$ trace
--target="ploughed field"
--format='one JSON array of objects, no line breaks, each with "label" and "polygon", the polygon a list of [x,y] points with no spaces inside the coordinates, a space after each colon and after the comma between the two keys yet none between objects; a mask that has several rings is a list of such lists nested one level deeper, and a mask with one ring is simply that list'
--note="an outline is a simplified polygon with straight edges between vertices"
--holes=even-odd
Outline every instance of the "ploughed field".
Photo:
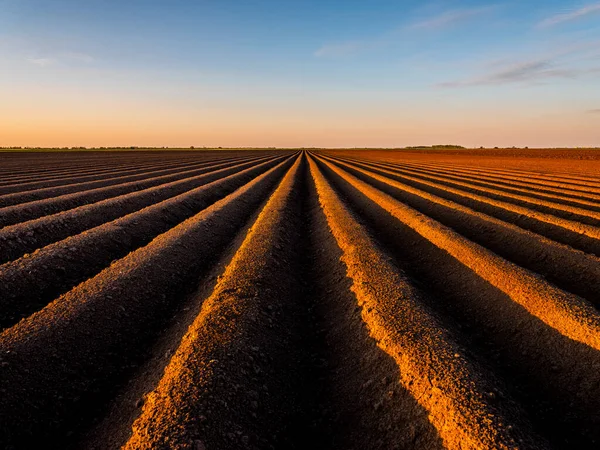
[{"label": "ploughed field", "polygon": [[547,163],[531,158],[494,157],[401,152],[301,151],[191,151],[175,152],[1,153],[0,157],[0,447],[7,449],[306,449],[595,449],[600,448],[600,258],[600,177],[587,162],[557,159]]}]

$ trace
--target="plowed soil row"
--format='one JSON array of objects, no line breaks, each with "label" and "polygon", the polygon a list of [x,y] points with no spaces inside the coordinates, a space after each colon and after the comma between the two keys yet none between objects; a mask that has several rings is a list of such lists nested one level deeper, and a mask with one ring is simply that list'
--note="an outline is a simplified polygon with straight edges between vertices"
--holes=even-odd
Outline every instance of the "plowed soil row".
[{"label": "plowed soil row", "polygon": [[399,173],[382,168],[378,168],[372,165],[365,165],[371,170],[394,179],[423,189],[445,198],[449,199],[528,229],[585,251],[600,255],[599,241],[600,237],[600,228],[573,220],[542,212],[535,208],[526,207],[506,201],[493,198],[466,190],[453,187],[443,183],[443,178],[438,182]]},{"label": "plowed soil row", "polygon": [[107,198],[121,195],[174,181],[186,177],[203,174],[219,168],[234,164],[234,162],[225,161],[221,163],[205,165],[202,167],[181,171],[171,175],[151,177],[142,181],[136,181],[102,187],[93,188],[82,192],[77,192],[25,203],[0,208],[0,225],[6,226],[38,218],[47,215],[74,208],[83,205],[103,200]]},{"label": "plowed soil row", "polygon": [[531,313],[570,338],[584,343],[600,351],[600,316],[585,300],[559,290],[520,267],[498,257],[481,246],[467,240],[453,230],[437,222],[419,215],[417,211],[398,202],[381,192],[370,187],[352,176],[341,175],[348,181],[355,185],[358,189],[399,220],[403,221],[437,246],[445,250],[480,276],[522,305]]},{"label": "plowed soil row", "polygon": [[[1,171],[3,177],[13,177],[23,175],[31,175],[35,176],[67,170],[77,173],[80,169],[87,170],[93,170],[98,167],[112,167],[116,169],[137,164],[144,164],[161,163],[168,159],[174,161],[179,160],[191,162],[197,161],[200,153],[200,158],[219,158],[239,154],[239,151],[211,150],[199,152],[177,151],[160,152],[152,151],[137,151],[133,152],[121,151],[108,152],[100,151],[70,152],[43,152],[39,153],[33,152],[2,152],[3,165]],[[254,151],[244,151],[243,154],[257,154],[266,152]]]},{"label": "plowed soil row", "polygon": [[[2,175],[1,186],[22,185],[27,189],[29,183],[40,183],[56,181],[60,183],[68,182],[72,179],[74,183],[81,178],[86,179],[97,175],[116,174],[138,169],[143,169],[148,167],[159,166],[165,163],[158,161],[152,162],[140,160],[141,161],[117,165],[100,161],[96,163],[92,166],[88,163],[81,167],[74,167],[58,169],[51,171],[36,170],[22,174]],[[184,160],[180,162],[189,163],[194,161]],[[175,158],[172,163],[179,162]]]},{"label": "plowed soil row", "polygon": [[[364,169],[358,166],[339,161],[340,166],[355,176],[430,217],[444,224],[486,247],[506,257],[521,266],[531,268],[545,277],[567,287],[568,291],[581,292],[595,304],[600,304],[597,290],[600,282],[600,259],[595,256],[578,251],[516,226],[429,192]],[[577,270],[578,275],[575,280],[571,273],[566,273],[562,264],[567,259],[571,267]]]},{"label": "plowed soil row", "polygon": [[[497,182],[501,184],[509,185],[517,185],[527,187],[532,187],[542,192],[546,191],[553,192],[570,193],[583,196],[587,193],[600,191],[599,187],[593,183],[572,183],[561,181],[561,178],[551,177],[539,177],[529,174],[512,175],[501,172],[479,170],[470,168],[429,164],[385,164],[391,167],[408,167],[432,170],[438,173],[447,173],[464,175],[474,179]],[[591,194],[592,198],[598,198],[597,194]]]},{"label": "plowed soil row", "polygon": [[420,170],[408,169],[400,169],[398,168],[393,171],[400,176],[409,176],[418,177],[426,181],[440,182],[447,186],[493,199],[506,202],[533,209],[553,215],[561,216],[593,225],[598,225],[600,216],[600,213],[575,206],[564,205],[554,200],[550,201],[539,198],[539,195],[535,194],[529,196],[520,194],[513,193],[492,187],[486,187],[471,182],[463,181],[464,177],[455,177],[447,175],[442,176],[438,176],[434,174],[424,173]]},{"label": "plowed soil row", "polygon": [[291,163],[289,159],[248,183],[243,187],[155,239],[148,245],[116,262],[96,276],[55,300],[45,308],[20,322],[0,335],[0,354],[4,354],[2,388],[12,387],[4,398],[0,422],[2,441],[21,444],[44,435],[51,436],[58,432],[67,433],[73,421],[81,420],[90,402],[101,400],[117,381],[143,353],[148,342],[159,333],[166,315],[179,305],[182,289],[189,288],[203,271],[208,271],[235,233],[279,180]]},{"label": "plowed soil row", "polygon": [[[510,168],[493,169],[436,161],[376,161],[359,152],[215,152],[67,156],[60,164],[46,168],[49,156],[24,155],[33,168],[14,176],[52,175],[74,168],[93,171],[89,163],[130,170],[112,178],[116,184],[96,187],[97,180],[85,179],[47,187],[42,201],[59,202],[61,198],[169,176],[171,180],[111,196],[109,192],[85,204],[10,225],[0,231],[0,395],[0,447],[10,449],[276,449],[596,449],[600,442],[600,286],[599,229],[594,224],[593,196],[581,190],[593,177],[561,175]],[[18,156],[10,155],[10,166],[17,172]],[[83,191],[62,192],[84,183]]]},{"label": "plowed soil row", "polygon": [[37,188],[29,190],[21,189],[17,192],[0,196],[0,206],[6,206],[15,205],[20,203],[24,203],[49,197],[56,197],[61,195],[89,190],[95,188],[102,187],[158,177],[180,172],[186,172],[198,167],[202,167],[213,164],[242,160],[242,157],[230,159],[219,159],[215,161],[204,161],[192,164],[182,164],[156,167],[150,169],[140,170],[116,174],[113,172],[106,173],[98,176],[98,180],[81,182],[73,180],[67,183],[56,186],[41,188]]},{"label": "plowed soil row", "polygon": [[[165,153],[155,152],[136,152],[134,156],[117,152],[113,153],[95,152],[98,156],[94,157],[94,152],[77,154],[79,165],[71,167],[63,167],[65,154],[46,155],[45,160],[42,153],[26,160],[24,153],[14,155],[17,168],[12,168],[6,162],[7,153],[2,154],[3,161],[8,167],[0,178],[0,188],[12,184],[25,183],[24,191],[33,187],[27,187],[28,183],[41,183],[43,188],[45,182],[57,182],[61,184],[80,181],[89,181],[98,176],[116,175],[136,170],[160,167],[166,164],[181,164],[182,167],[202,161],[207,162],[242,157],[256,157],[278,153],[274,151],[268,152],[252,151],[204,151],[200,157],[198,152],[169,152],[165,159]],[[17,174],[19,168],[33,166],[34,168],[21,175]],[[38,167],[40,163],[37,159],[47,161]]]},{"label": "plowed soil row", "polygon": [[[426,175],[437,175],[442,176],[450,180],[459,181],[465,180],[474,185],[485,187],[489,187],[510,193],[521,194],[527,195],[533,199],[540,199],[590,210],[596,212],[600,209],[600,195],[592,194],[590,189],[582,188],[585,192],[553,188],[536,185],[532,186],[512,180],[508,181],[496,180],[488,176],[474,176],[464,173],[456,173],[446,170],[426,169],[411,167],[405,168],[414,173]],[[398,168],[398,166],[382,166],[393,170]]]},{"label": "plowed soil row", "polygon": [[459,164],[424,162],[416,166],[425,167],[433,167],[448,168],[465,169],[474,174],[483,173],[518,176],[516,177],[524,176],[532,180],[538,180],[546,182],[561,182],[569,185],[595,187],[600,187],[600,181],[597,177],[593,177],[561,173],[555,173],[547,174],[538,171],[534,168],[531,170],[505,169],[491,168],[493,167],[484,168],[476,166]]},{"label": "plowed soil row", "polygon": [[220,165],[212,166],[201,174],[164,184],[100,201],[36,219],[8,226],[0,230],[0,241],[4,241],[6,250],[0,262],[10,261],[51,243],[72,236],[92,227],[99,225],[137,210],[154,205],[173,197],[185,194],[205,184],[247,168],[257,165],[260,161],[254,160],[249,162],[232,165],[226,163],[224,168]]},{"label": "plowed soil row", "polygon": [[[184,167],[191,163],[188,161],[174,161],[147,164],[139,163],[123,168],[116,169],[110,166],[106,167],[99,167],[92,169],[82,169],[77,171],[77,176],[73,176],[73,171],[69,169],[65,170],[63,174],[50,177],[39,175],[34,175],[35,181],[28,181],[24,179],[13,183],[9,182],[10,177],[5,177],[0,185],[0,193],[5,194],[13,192],[24,192],[29,190],[70,184],[74,184],[99,180],[113,176],[132,175],[162,168],[171,167]],[[208,162],[221,159],[221,158],[206,159],[204,162]]]},{"label": "plowed soil row", "polygon": [[12,324],[46,304],[58,295],[98,272],[109,264],[146,243],[225,196],[276,164],[279,159],[256,165],[228,176],[221,174],[222,178],[169,199],[152,205],[116,220],[70,237],[38,250],[34,254],[0,266],[0,295],[5,299],[0,307],[0,327],[5,327]]}]

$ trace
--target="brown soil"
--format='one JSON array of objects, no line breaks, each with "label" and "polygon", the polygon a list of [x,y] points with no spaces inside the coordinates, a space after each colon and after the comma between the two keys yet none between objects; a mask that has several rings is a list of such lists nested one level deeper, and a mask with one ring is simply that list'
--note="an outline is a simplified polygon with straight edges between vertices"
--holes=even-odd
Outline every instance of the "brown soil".
[{"label": "brown soil", "polygon": [[443,449],[596,449],[600,443],[600,252],[600,159],[596,150],[489,150],[331,151],[0,153],[0,223],[9,224],[0,230],[0,446],[7,449],[53,448],[62,449]]},{"label": "brown soil", "polygon": [[565,174],[576,174],[587,175],[596,177],[600,176],[600,149],[454,149],[427,150],[401,150],[397,151],[375,150],[351,150],[329,151],[325,153],[340,156],[356,156],[370,160],[395,162],[399,161],[447,163],[461,166],[494,168]]}]

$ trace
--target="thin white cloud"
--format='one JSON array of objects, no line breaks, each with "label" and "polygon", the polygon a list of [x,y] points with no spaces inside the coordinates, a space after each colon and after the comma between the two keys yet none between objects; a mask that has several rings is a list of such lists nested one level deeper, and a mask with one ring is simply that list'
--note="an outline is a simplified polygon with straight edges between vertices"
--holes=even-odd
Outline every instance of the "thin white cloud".
[{"label": "thin white cloud", "polygon": [[393,44],[403,32],[414,32],[418,30],[427,31],[439,30],[471,20],[479,16],[487,13],[497,8],[497,6],[486,6],[477,8],[447,11],[437,16],[413,23],[394,29],[383,34],[369,39],[341,42],[337,43],[325,44],[315,51],[313,55],[320,58],[331,57],[341,57],[388,46]]},{"label": "thin white cloud", "polygon": [[69,52],[65,52],[54,55],[39,57],[33,57],[27,58],[27,61],[32,64],[41,67],[47,67],[57,65],[92,64],[96,60],[91,56],[85,53]]},{"label": "thin white cloud", "polygon": [[583,7],[579,9],[555,15],[551,17],[545,19],[538,24],[538,28],[545,28],[550,27],[561,24],[566,22],[570,22],[593,14],[600,13],[600,3],[595,3]]},{"label": "thin white cloud", "polygon": [[574,70],[555,68],[550,60],[540,60],[536,61],[526,61],[512,64],[495,71],[485,74],[482,76],[460,81],[454,81],[443,83],[440,86],[447,87],[459,87],[485,85],[496,85],[537,81],[550,78],[573,78],[578,76],[578,72]]},{"label": "thin white cloud", "polygon": [[94,62],[96,60],[91,56],[89,55],[84,53],[72,52],[66,52],[59,55],[63,59],[80,62],[90,64]]},{"label": "thin white cloud", "polygon": [[542,82],[549,79],[574,79],[586,77],[594,77],[600,75],[600,54],[589,53],[589,49],[597,47],[598,41],[589,41],[558,47],[548,54],[519,60],[512,59],[506,60],[498,60],[484,67],[482,75],[472,77],[459,80],[453,80],[437,84],[442,87],[461,87],[491,85],[518,84],[529,84]]},{"label": "thin white cloud", "polygon": [[41,67],[45,67],[50,66],[56,63],[56,60],[52,58],[27,58],[27,61],[32,64]]},{"label": "thin white cloud", "polygon": [[434,30],[441,29],[467,21],[491,11],[496,6],[486,6],[488,7],[483,7],[467,9],[447,11],[437,16],[414,23],[408,26],[407,29],[414,30]]},{"label": "thin white cloud", "polygon": [[356,53],[361,50],[363,50],[366,46],[366,42],[345,42],[347,43],[333,44],[328,44],[324,45],[316,51],[315,50],[314,56],[319,57],[341,57],[350,55]]}]

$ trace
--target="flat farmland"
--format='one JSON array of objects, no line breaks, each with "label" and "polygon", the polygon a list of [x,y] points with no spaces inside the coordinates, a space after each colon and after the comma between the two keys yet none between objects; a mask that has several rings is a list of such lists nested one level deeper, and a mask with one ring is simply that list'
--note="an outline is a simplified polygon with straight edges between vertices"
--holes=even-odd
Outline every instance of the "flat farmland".
[{"label": "flat farmland", "polygon": [[600,155],[594,150],[495,150],[317,151],[293,150],[0,153],[0,448],[123,449],[596,449],[600,447],[600,208]]}]

